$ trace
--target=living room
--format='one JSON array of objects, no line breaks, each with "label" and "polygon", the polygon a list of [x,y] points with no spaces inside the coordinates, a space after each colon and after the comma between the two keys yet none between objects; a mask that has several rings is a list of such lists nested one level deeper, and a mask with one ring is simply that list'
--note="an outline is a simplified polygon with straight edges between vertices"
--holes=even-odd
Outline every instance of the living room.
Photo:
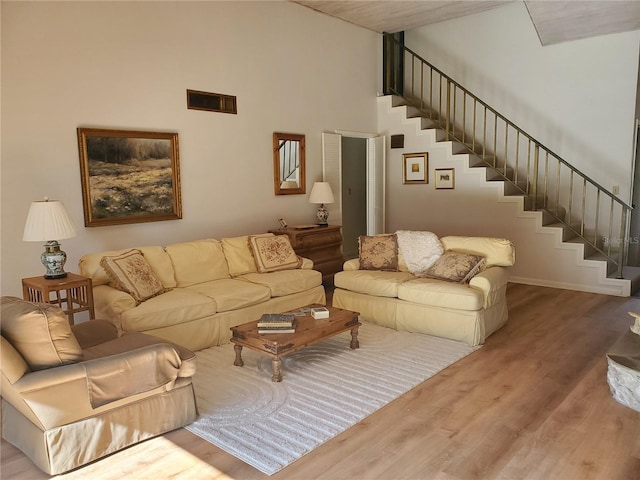
[{"label": "living room", "polygon": [[[307,186],[322,179],[322,131],[379,132],[376,98],[381,89],[382,40],[380,35],[288,2],[1,2],[2,25],[2,295],[22,296],[20,278],[41,274],[41,244],[21,240],[30,203],[45,196],[63,201],[78,230],[78,236],[63,241],[68,271],[76,271],[77,262],[84,253],[134,246],[265,232],[277,227],[277,219],[283,217],[292,225],[313,222],[317,206],[310,204],[307,195],[273,196],[272,133],[277,131],[306,134]],[[87,127],[178,132],[183,216],[182,220],[83,228],[83,206],[76,128]],[[632,132],[627,117],[616,123],[619,111],[632,118],[637,85],[638,31],[550,50],[559,53],[558,60],[589,56],[617,79],[615,102],[603,94],[596,117],[611,120],[604,134],[595,127],[587,99],[608,80],[608,75],[593,76],[584,88],[572,77],[561,90],[575,90],[573,101],[554,112],[554,126],[580,123],[590,128],[572,141],[580,159],[587,149],[592,162],[584,165],[605,183],[630,191],[629,165]],[[387,218],[390,229],[405,228],[430,229],[422,208],[409,209],[415,189],[401,184],[397,164],[389,169]],[[625,308],[638,311],[637,305],[593,296],[568,297],[568,292],[519,288],[526,298],[514,300],[514,316],[528,296],[564,299],[577,308],[581,301],[595,307],[597,315],[579,309],[585,318],[605,320],[606,307],[617,316],[615,330],[627,321]],[[238,115],[188,110],[185,103],[187,88],[237,96]],[[222,472],[230,461],[219,452],[199,455]],[[620,149],[606,156],[606,165],[596,165],[603,148],[600,138]],[[518,5],[503,14],[521,21],[523,13]],[[451,233],[460,232],[464,223],[459,216],[451,220]],[[552,277],[555,264],[544,265],[546,278]],[[528,328],[514,328],[509,334],[528,333]],[[203,466],[200,474],[212,476],[212,471]],[[474,212],[474,222],[480,226],[483,220]],[[483,27],[495,28],[496,19]],[[174,436],[167,443],[182,441]]]}]

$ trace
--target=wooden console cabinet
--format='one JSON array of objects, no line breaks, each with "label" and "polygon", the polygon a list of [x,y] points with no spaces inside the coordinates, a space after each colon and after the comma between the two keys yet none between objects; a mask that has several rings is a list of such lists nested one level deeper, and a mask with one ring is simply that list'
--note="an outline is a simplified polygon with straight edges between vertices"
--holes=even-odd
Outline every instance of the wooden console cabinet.
[{"label": "wooden console cabinet", "polygon": [[336,272],[341,271],[345,260],[342,253],[342,235],[340,226],[329,225],[325,227],[316,227],[304,229],[297,229],[290,227],[285,230],[269,230],[270,233],[282,235],[287,235],[293,248],[298,255],[313,260],[315,270],[320,271],[323,275],[323,282],[333,282],[333,276]]}]

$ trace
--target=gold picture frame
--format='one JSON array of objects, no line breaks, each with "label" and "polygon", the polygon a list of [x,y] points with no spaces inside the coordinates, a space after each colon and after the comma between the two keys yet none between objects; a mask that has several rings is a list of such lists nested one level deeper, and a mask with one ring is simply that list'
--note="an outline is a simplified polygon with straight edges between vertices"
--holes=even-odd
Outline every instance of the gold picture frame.
[{"label": "gold picture frame", "polygon": [[178,133],[170,132],[157,132],[87,128],[77,128],[85,226],[90,227],[181,219],[182,215],[179,165]]},{"label": "gold picture frame", "polygon": [[435,189],[455,189],[455,168],[439,168],[435,170]]},{"label": "gold picture frame", "polygon": [[403,154],[403,184],[428,184],[428,153],[424,153],[417,153]]}]

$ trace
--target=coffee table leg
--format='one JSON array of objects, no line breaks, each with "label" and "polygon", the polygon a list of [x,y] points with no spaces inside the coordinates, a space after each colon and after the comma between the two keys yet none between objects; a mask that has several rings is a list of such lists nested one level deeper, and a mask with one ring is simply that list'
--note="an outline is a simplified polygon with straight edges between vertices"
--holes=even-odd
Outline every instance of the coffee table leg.
[{"label": "coffee table leg", "polygon": [[355,349],[359,348],[358,332],[359,326],[359,324],[351,329],[351,335],[352,339],[351,340],[350,347],[351,349]]},{"label": "coffee table leg", "polygon": [[241,345],[235,344],[234,347],[235,355],[234,366],[238,366],[243,367],[244,363],[241,357],[241,354],[243,346]]},{"label": "coffee table leg", "polygon": [[272,361],[272,368],[273,372],[272,379],[273,382],[281,382],[282,380],[281,369],[281,361],[279,357],[275,357]]}]

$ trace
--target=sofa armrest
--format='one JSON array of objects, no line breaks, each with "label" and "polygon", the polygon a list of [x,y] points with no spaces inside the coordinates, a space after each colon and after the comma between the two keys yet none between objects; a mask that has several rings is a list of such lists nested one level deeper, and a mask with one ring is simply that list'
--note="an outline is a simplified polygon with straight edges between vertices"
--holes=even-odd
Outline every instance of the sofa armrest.
[{"label": "sofa armrest", "polygon": [[299,257],[302,261],[302,263],[299,268],[302,269],[308,270],[312,270],[314,265],[314,263],[311,259],[303,257]]},{"label": "sofa armrest", "polygon": [[508,280],[508,273],[506,268],[502,267],[489,267],[472,278],[469,284],[470,287],[478,289],[483,292],[484,300],[484,304],[483,306],[485,309],[497,303],[501,300],[504,299],[506,287]]},{"label": "sofa armrest", "polygon": [[121,323],[121,317],[124,312],[136,307],[136,302],[134,298],[125,292],[116,289],[108,285],[99,285],[93,289],[94,304],[96,311],[96,316],[103,319],[108,320],[116,326],[119,332],[122,332]]},{"label": "sofa armrest", "polygon": [[35,416],[46,429],[69,423],[94,414],[96,409],[113,402],[135,396],[134,400],[150,395],[155,391],[169,391],[174,387],[182,361],[178,353],[170,344],[162,343],[145,347],[111,356],[34,372],[29,372],[11,386],[13,399],[19,397],[24,403],[15,406],[31,418]]},{"label": "sofa armrest", "polygon": [[350,271],[359,270],[360,262],[359,263],[359,258],[356,258],[345,261],[343,265],[343,270],[346,271]]},{"label": "sofa armrest", "polygon": [[77,324],[71,326],[72,331],[78,342],[83,350],[94,346],[117,338],[118,336],[118,330],[114,324],[105,320],[89,320],[89,321]]}]

